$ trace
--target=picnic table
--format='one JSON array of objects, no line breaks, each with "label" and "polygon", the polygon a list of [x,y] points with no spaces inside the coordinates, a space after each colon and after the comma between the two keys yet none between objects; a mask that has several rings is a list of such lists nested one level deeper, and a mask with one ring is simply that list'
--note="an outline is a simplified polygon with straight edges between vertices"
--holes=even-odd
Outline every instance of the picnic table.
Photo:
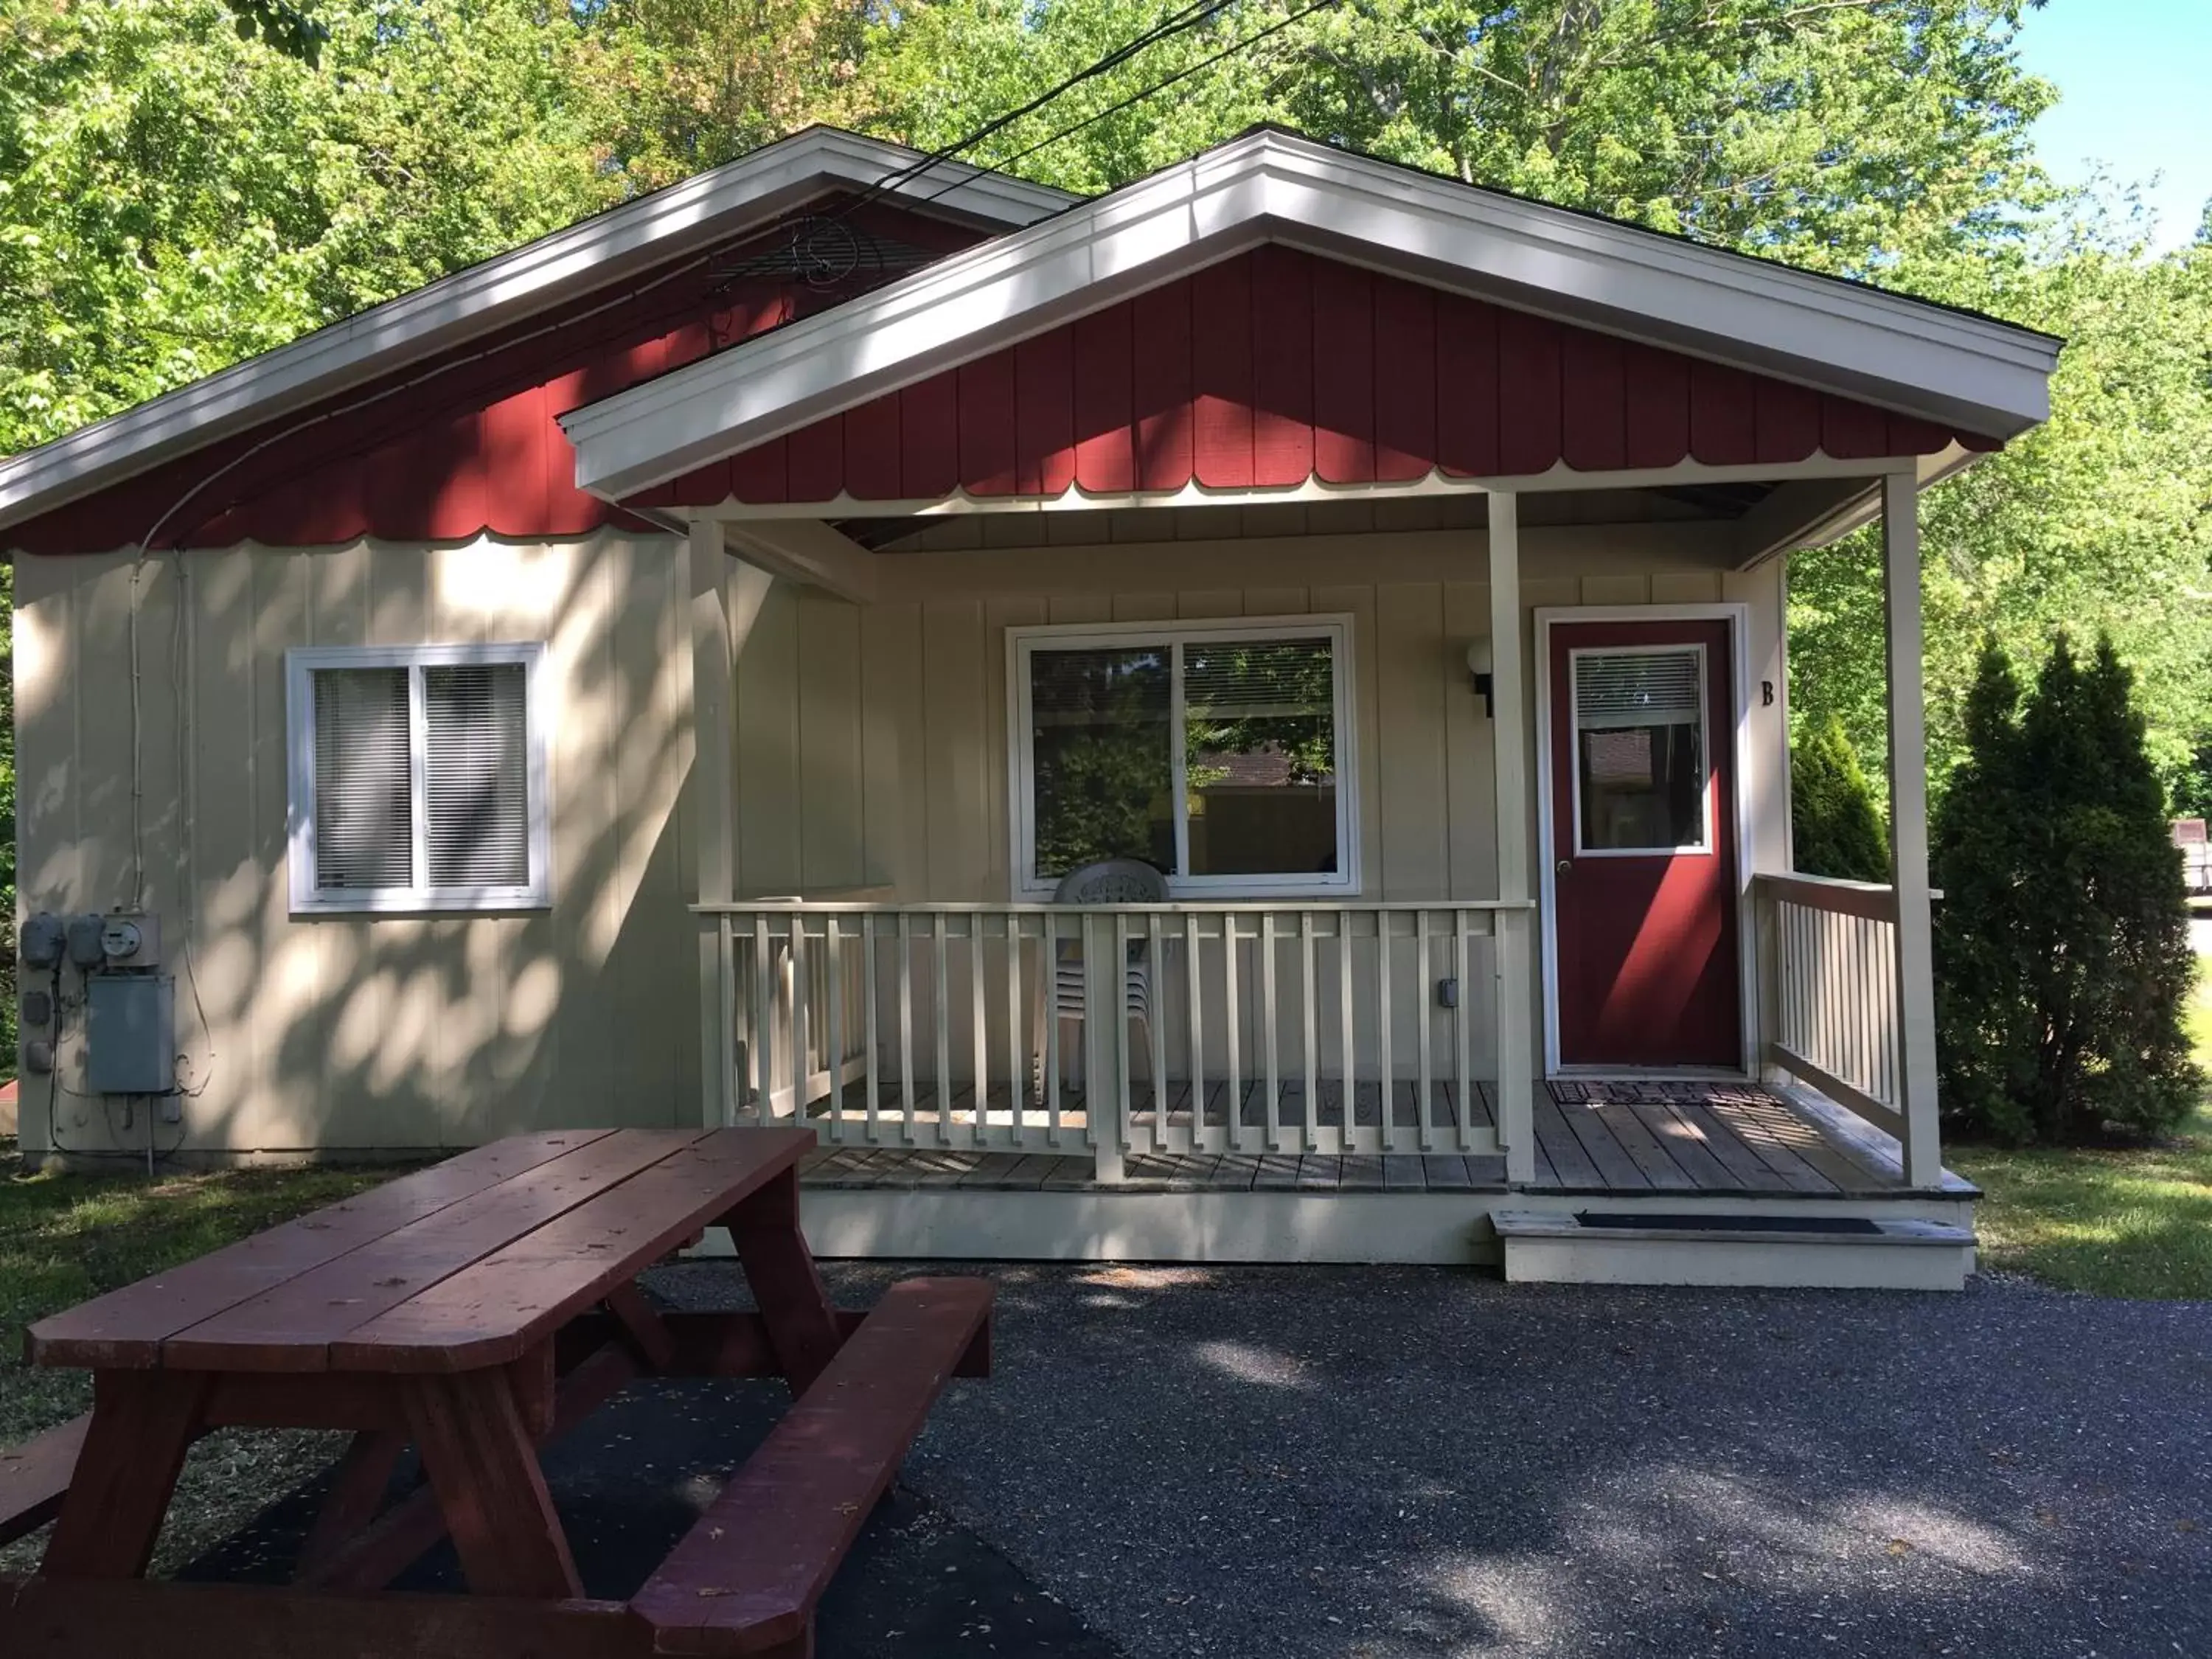
[{"label": "picnic table", "polygon": [[[907,1279],[865,1312],[833,1307],[799,1228],[797,1165],[816,1140],[804,1129],[558,1131],[509,1139],[452,1158],[37,1323],[28,1334],[32,1362],[93,1371],[93,1412],[0,1461],[0,1542],[55,1520],[38,1576],[0,1583],[0,1654],[219,1653],[230,1659],[529,1653],[544,1659],[629,1659],[649,1654],[810,1655],[815,1605],[951,1375],[988,1375],[992,1287],[972,1278]],[[651,1376],[786,1377],[795,1403],[685,1537],[627,1603],[586,1599],[539,1464],[539,1451],[636,1378]],[[206,1429],[232,1425],[353,1431],[290,1587],[149,1583],[143,1577],[187,1448]],[[637,1274],[713,1225],[728,1226],[757,1312],[663,1312],[637,1286]],[[403,1595],[383,1589],[428,1547],[451,1536],[469,1594]],[[410,1495],[386,1501],[398,1461],[413,1445],[426,1478]]]}]

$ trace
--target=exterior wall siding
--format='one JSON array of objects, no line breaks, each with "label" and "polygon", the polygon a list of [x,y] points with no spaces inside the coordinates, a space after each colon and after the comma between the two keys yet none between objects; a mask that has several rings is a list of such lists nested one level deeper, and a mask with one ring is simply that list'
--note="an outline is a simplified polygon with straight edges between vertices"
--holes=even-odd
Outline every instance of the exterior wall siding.
[{"label": "exterior wall siding", "polygon": [[[538,1126],[694,1122],[700,1095],[690,770],[690,667],[683,543],[604,531],[580,541],[445,546],[367,543],[313,551],[243,546],[136,561],[129,553],[18,560],[16,616],[21,910],[82,911],[142,902],[161,915],[185,1065],[182,1123],[151,1125],[155,1149],[243,1153],[446,1148]],[[1482,898],[1495,893],[1490,726],[1467,678],[1465,644],[1488,627],[1480,532],[1463,531],[884,556],[886,599],[866,607],[779,582],[761,597],[736,672],[731,813],[739,893],[763,896],[886,886],[901,900],[1005,900],[1010,890],[1006,630],[1036,623],[1349,612],[1354,641],[1365,899]],[[527,915],[292,918],[288,908],[283,653],[294,645],[522,640],[550,642],[554,905]],[[1697,526],[1614,526],[1524,532],[1526,605],[1747,601],[1751,613],[1754,864],[1785,862],[1782,703],[1759,708],[1755,682],[1781,677],[1779,562],[1741,575],[1720,569]],[[22,1130],[28,1150],[143,1151],[145,1109],[87,1097],[74,1009],[57,1082],[26,1074]],[[138,586],[139,824],[133,831],[131,599]]]},{"label": "exterior wall siding", "polygon": [[[690,769],[690,671],[682,543],[605,532],[576,542],[441,547],[367,543],[310,552],[246,546],[147,559],[117,554],[16,562],[21,908],[64,913],[131,904],[142,879],[133,850],[131,593],[137,583],[143,904],[161,913],[167,969],[175,974],[183,1121],[151,1125],[155,1147],[248,1152],[460,1146],[528,1127],[696,1121],[698,1054],[690,852],[678,802]],[[292,646],[517,640],[549,642],[553,906],[511,915],[292,918],[289,907],[284,651]],[[57,1079],[24,1075],[26,1148],[143,1151],[145,1109],[86,1097],[74,1009]]]},{"label": "exterior wall siding", "polygon": [[[1347,613],[1352,617],[1363,866],[1360,900],[1488,899],[1498,892],[1492,744],[1497,737],[1464,666],[1468,641],[1488,632],[1488,584],[1466,579],[1486,557],[1480,532],[1465,532],[884,556],[892,599],[858,609],[815,590],[777,585],[760,610],[740,664],[732,743],[737,891],[756,898],[886,889],[896,902],[1007,902],[1013,889],[1010,832],[1006,629],[1040,624]],[[1740,574],[1711,562],[1707,532],[1696,527],[1620,526],[1523,532],[1525,707],[1537,694],[1533,611],[1543,606],[1742,603],[1752,711],[1742,757],[1751,820],[1745,868],[1786,868],[1787,791],[1779,561]],[[1181,957],[1171,955],[1158,989],[1158,1036],[1179,1076],[1186,1059]],[[972,1017],[964,975],[948,985],[953,1075],[967,1075]],[[1540,1055],[1541,964],[1531,956],[1531,1041]],[[1258,1013],[1248,995],[1241,1052],[1258,1054]],[[1403,1008],[1398,1053],[1412,1064],[1414,1009]],[[934,1067],[934,1043],[927,1029],[917,1032],[917,1065]],[[1487,965],[1475,961],[1468,996],[1486,1000]],[[995,1054],[1005,1041],[996,1006],[985,1009]],[[1375,1034],[1363,1003],[1358,1041],[1371,1057]],[[1209,1034],[1207,1063],[1223,1063],[1222,1033]],[[1533,722],[1524,735],[1529,778],[1536,777]],[[1541,857],[1532,786],[1528,840]],[[1478,1070],[1493,1063],[1486,1034],[1477,1044]],[[1760,681],[1776,683],[1776,703],[1760,703]],[[928,977],[928,951],[918,946],[914,971]],[[1222,971],[1211,957],[1200,969],[1212,984]]]},{"label": "exterior wall siding", "polygon": [[[759,610],[738,670],[733,762],[737,890],[754,897],[886,887],[901,901],[1007,901],[1012,891],[1008,812],[1006,629],[1041,624],[1348,613],[1353,617],[1363,860],[1359,896],[1370,901],[1491,897],[1496,891],[1492,730],[1464,665],[1467,642],[1488,632],[1488,586],[1460,574],[1482,568],[1482,532],[1474,532],[884,556],[895,598],[858,608],[817,591],[777,583]],[[1694,527],[1625,526],[1524,532],[1523,611],[1542,606],[1740,602],[1751,605],[1752,732],[1747,760],[1760,867],[1781,867],[1783,818],[1779,562],[1734,574],[1705,558]],[[1759,707],[1759,681],[1778,684],[1776,704]],[[1534,658],[1533,622],[1524,614],[1524,650]]]},{"label": "exterior wall siding", "polygon": [[1996,443],[1855,400],[1272,244],[1239,255],[704,466],[631,498],[639,506],[884,501],[1062,495],[1073,485],[1095,495],[1221,489],[1411,482],[1437,471],[1455,477],[1539,477],[1559,466],[1587,474],[1665,468],[1688,461],[1717,467],[1931,454],[1954,442],[1981,451]]}]

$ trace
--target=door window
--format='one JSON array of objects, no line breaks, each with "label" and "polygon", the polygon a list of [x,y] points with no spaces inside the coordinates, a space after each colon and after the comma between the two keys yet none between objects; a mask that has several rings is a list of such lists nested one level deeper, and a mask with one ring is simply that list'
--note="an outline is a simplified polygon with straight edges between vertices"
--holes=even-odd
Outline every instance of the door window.
[{"label": "door window", "polygon": [[1694,647],[1580,650],[1571,653],[1577,852],[1583,854],[1703,852],[1710,849],[1705,804],[1707,754],[1704,707],[1704,647]]}]

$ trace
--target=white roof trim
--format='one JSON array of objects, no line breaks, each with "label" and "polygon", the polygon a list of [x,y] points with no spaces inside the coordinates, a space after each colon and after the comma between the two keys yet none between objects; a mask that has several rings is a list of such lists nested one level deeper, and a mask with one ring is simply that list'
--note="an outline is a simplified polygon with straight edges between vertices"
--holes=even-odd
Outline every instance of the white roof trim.
[{"label": "white roof trim", "polygon": [[617,499],[1265,241],[1280,241],[1856,398],[1991,436],[2009,437],[2048,417],[2047,382],[2060,343],[2027,330],[1359,157],[1277,131],[1255,132],[1050,220],[965,252],[823,314],[628,390],[562,417],[578,453],[579,486]]},{"label": "white roof trim", "polygon": [[[447,277],[0,463],[0,525],[17,522],[169,459],[695,249],[704,249],[837,188],[869,187],[921,158],[908,148],[830,128],[814,127]],[[886,191],[947,217],[1000,228],[1024,227],[1060,212],[1081,198],[1026,181],[946,161]]]}]

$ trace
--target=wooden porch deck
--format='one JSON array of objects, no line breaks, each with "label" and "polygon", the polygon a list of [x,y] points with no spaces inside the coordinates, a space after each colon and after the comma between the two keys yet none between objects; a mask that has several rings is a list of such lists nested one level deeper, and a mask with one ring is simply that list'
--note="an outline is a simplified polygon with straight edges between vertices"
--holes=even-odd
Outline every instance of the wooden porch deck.
[{"label": "wooden porch deck", "polygon": [[[1765,1086],[1732,1082],[1607,1082],[1538,1084],[1535,1103],[1536,1179],[1524,1191],[1597,1195],[1663,1193],[1866,1199],[1915,1196],[1881,1138],[1839,1112],[1816,1114]],[[1508,1191],[1503,1158],[1455,1155],[1130,1155],[1115,1192],[1274,1191]],[[1090,1155],[822,1146],[801,1168],[806,1184],[845,1188],[945,1188],[1051,1191],[1099,1191]],[[1352,1106],[1355,1123],[1376,1124],[1382,1107],[1379,1085],[1355,1088]],[[1330,1127],[1343,1123],[1343,1089],[1324,1083],[1316,1121]],[[1431,1090],[1431,1122],[1439,1129],[1457,1121],[1451,1089],[1440,1084]],[[1243,1089],[1238,1121],[1249,1126],[1264,1121],[1263,1089],[1255,1083]],[[1284,1084],[1279,1104],[1282,1124],[1303,1124],[1301,1085]],[[1416,1089],[1402,1083],[1393,1091],[1394,1121],[1416,1123]],[[1495,1123],[1492,1085],[1480,1084],[1472,1103],[1478,1122]],[[1217,1083],[1204,1106],[1209,1124],[1227,1122],[1226,1090]],[[1170,1088],[1170,1122],[1190,1122],[1189,1091]],[[1081,1123],[1079,1095],[1062,1102],[1063,1124]],[[973,1114],[973,1092],[952,1094],[955,1118]],[[896,1133],[897,1112],[879,1101],[884,1133]],[[1947,1195],[1972,1197],[1972,1187],[1947,1176]],[[846,1115],[860,1115],[866,1099],[847,1091]],[[1147,1094],[1138,1121],[1147,1121],[1152,1109]],[[1009,1109],[989,1101],[987,1115]]]}]

